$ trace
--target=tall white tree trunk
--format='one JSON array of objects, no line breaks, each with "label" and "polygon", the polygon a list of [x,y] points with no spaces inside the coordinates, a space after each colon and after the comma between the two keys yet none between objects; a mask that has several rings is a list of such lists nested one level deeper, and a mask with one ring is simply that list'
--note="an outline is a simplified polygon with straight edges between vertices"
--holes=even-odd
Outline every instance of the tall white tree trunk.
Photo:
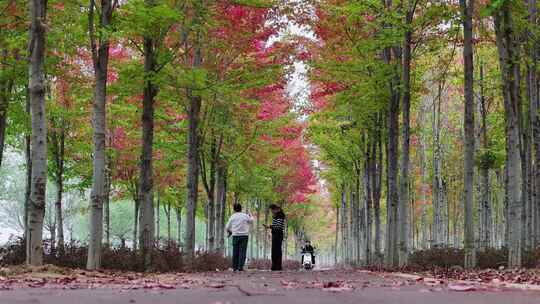
[{"label": "tall white tree trunk", "polygon": [[103,31],[109,27],[111,21],[113,8],[112,0],[102,0],[101,2],[98,31],[99,38],[95,36],[94,19],[94,12],[96,9],[95,0],[90,0],[89,25],[90,40],[95,77],[94,92],[93,115],[93,165],[92,186],[90,198],[89,232],[90,230],[88,249],[87,268],[92,270],[101,268],[101,252],[103,236],[103,204],[108,194],[105,190],[106,174],[106,112],[107,80],[109,56],[109,42],[108,35],[102,35]]},{"label": "tall white tree trunk", "polygon": [[220,161],[217,167],[215,192],[216,190],[215,198],[217,203],[216,210],[216,251],[222,254],[224,253],[225,239],[224,233],[225,227],[226,195],[227,190],[227,169],[225,164]]},{"label": "tall white tree trunk", "polygon": [[[388,122],[387,172],[387,226],[385,251],[386,265],[393,267],[398,266],[399,262],[398,241],[399,243],[398,228],[398,207],[399,203],[398,182],[398,157],[399,153],[398,149],[399,143],[399,104],[400,100],[399,87],[399,77],[395,71],[390,84],[390,96],[388,114],[387,118]],[[387,48],[384,52],[384,56],[386,64],[392,64],[397,59],[398,51],[396,48]],[[387,7],[391,7],[390,3]]]},{"label": "tall white tree trunk", "polygon": [[445,93],[445,85],[444,80],[438,84],[438,90],[437,95],[433,103],[433,119],[432,123],[433,135],[433,199],[433,218],[431,242],[433,246],[438,247],[445,246],[446,240],[445,236],[446,210],[444,190],[444,180],[442,174],[442,145],[440,140],[441,122],[441,105],[443,97]]},{"label": "tall white tree trunk", "polygon": [[380,202],[382,186],[383,158],[383,153],[381,133],[382,115],[379,115],[379,126],[380,126],[376,132],[376,137],[372,152],[374,160],[373,162],[372,177],[373,202],[374,220],[375,225],[374,230],[375,235],[374,250],[376,255],[379,256],[381,253],[381,240],[382,236],[381,225]]},{"label": "tall white tree trunk", "polygon": [[29,58],[29,88],[32,132],[31,143],[32,176],[31,181],[31,190],[30,199],[28,207],[28,229],[26,233],[26,263],[30,265],[38,266],[43,264],[43,247],[42,243],[43,223],[45,211],[46,199],[47,165],[47,125],[45,105],[45,73],[44,69],[45,53],[46,31],[46,20],[47,0],[30,0]]},{"label": "tall white tree trunk", "polygon": [[[409,212],[409,170],[410,156],[409,152],[410,148],[410,111],[411,89],[411,72],[412,50],[412,28],[405,30],[405,35],[403,44],[402,61],[402,81],[403,85],[402,104],[402,117],[403,121],[402,134],[402,153],[400,170],[401,172],[399,190],[398,221],[399,233],[399,265],[403,266],[408,263],[408,259],[410,247],[409,241],[410,231],[410,225],[408,216]],[[412,3],[414,1],[408,1],[406,17],[406,25],[412,27],[415,7]]]},{"label": "tall white tree trunk", "polygon": [[[187,197],[185,234],[184,253],[189,257],[193,257],[195,253],[195,241],[196,233],[195,228],[197,204],[198,200],[199,173],[199,147],[200,143],[199,124],[202,101],[201,96],[193,94],[193,90],[189,89],[187,97],[189,103],[188,108],[188,128],[187,137],[188,147],[187,160],[188,164],[187,177]],[[202,63],[200,41],[195,41],[193,67],[198,68]],[[198,33],[198,39],[202,36]]]},{"label": "tall white tree trunk", "polygon": [[178,207],[175,208],[176,212],[177,233],[177,239],[176,241],[178,246],[181,247],[182,245],[182,231],[181,233],[182,224],[181,219],[182,221],[181,215],[182,217],[181,210],[182,208],[178,206]]},{"label": "tall white tree trunk", "polygon": [[[531,201],[532,231],[533,236],[532,243],[533,247],[540,245],[540,116],[539,112],[540,108],[540,103],[538,83],[538,61],[539,53],[537,48],[538,40],[534,34],[530,33],[531,40],[529,51],[529,55],[531,62],[528,68],[528,77],[527,81],[528,85],[529,109],[529,117],[532,135],[532,143],[534,154],[534,164],[531,177],[533,181],[531,184],[531,190],[532,196]],[[537,0],[528,0],[529,22],[529,26],[533,29],[538,27]]]},{"label": "tall white tree trunk", "polygon": [[[481,176],[481,207],[479,208],[480,212],[479,219],[480,217],[480,225],[479,247],[483,250],[492,247],[493,243],[492,241],[493,237],[492,202],[490,179],[490,171],[489,164],[484,162],[481,166],[480,170]],[[481,128],[482,134],[482,142],[484,153],[486,153],[489,149],[487,130],[488,126],[487,121],[487,117],[488,113],[484,90],[484,72],[483,65],[480,65],[480,111],[482,118]]]},{"label": "tall white tree trunk", "polygon": [[345,263],[349,262],[349,228],[348,230],[349,215],[347,203],[346,187],[343,183],[341,186],[341,210],[342,214],[341,219],[342,219],[341,224],[341,233],[342,231],[341,239],[342,237],[341,245],[342,259]]},{"label": "tall white tree trunk", "polygon": [[372,146],[376,144],[371,140],[366,144],[365,153],[366,158],[364,168],[364,188],[365,194],[364,198],[365,204],[365,233],[364,252],[365,264],[367,265],[371,264],[372,260],[372,216],[373,194],[372,184],[371,180],[373,176],[374,164],[375,160],[372,154],[373,152]]},{"label": "tall white tree trunk", "polygon": [[[141,141],[142,147],[139,168],[139,200],[140,204],[139,223],[139,248],[144,259],[145,268],[149,270],[152,260],[152,251],[154,244],[155,229],[154,214],[154,190],[153,167],[154,118],[154,99],[158,92],[158,88],[152,79],[157,67],[156,42],[154,38],[148,36],[143,38],[145,82],[143,92],[142,127],[142,137]],[[154,5],[154,0],[145,0],[148,6]]]},{"label": "tall white tree trunk", "polygon": [[508,262],[508,266],[516,268],[521,267],[522,261],[522,217],[523,207],[521,150],[520,111],[521,98],[520,95],[520,72],[517,39],[511,13],[511,8],[506,1],[503,5],[494,12],[494,19],[501,70],[502,78],[502,89],[506,119],[506,144],[507,158],[506,162],[507,178],[506,184],[507,194],[507,247],[509,251]]},{"label": "tall white tree trunk", "polygon": [[474,229],[474,166],[475,132],[474,116],[475,108],[474,104],[473,43],[473,32],[472,15],[474,11],[474,0],[460,0],[461,14],[464,31],[464,45],[463,49],[464,65],[464,90],[465,94],[464,117],[465,150],[464,153],[464,208],[465,224],[464,228],[465,252],[465,268],[472,268],[476,266],[475,242]]}]

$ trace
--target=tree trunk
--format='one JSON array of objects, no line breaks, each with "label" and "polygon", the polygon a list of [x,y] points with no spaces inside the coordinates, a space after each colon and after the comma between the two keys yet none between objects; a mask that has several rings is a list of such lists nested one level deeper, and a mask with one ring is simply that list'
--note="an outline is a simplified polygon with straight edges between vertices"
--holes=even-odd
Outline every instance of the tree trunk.
[{"label": "tree trunk", "polygon": [[[540,243],[540,114],[539,116],[540,101],[538,91],[538,48],[537,50],[538,41],[534,33],[530,32],[531,41],[528,55],[531,60],[527,73],[528,77],[527,81],[528,85],[529,111],[529,119],[531,127],[532,137],[532,144],[534,151],[534,165],[531,177],[533,181],[531,185],[531,191],[532,195],[531,202],[531,213],[533,225],[532,229],[533,235],[532,246],[537,247]],[[529,22],[532,29],[538,26],[537,15],[537,0],[528,0]]]},{"label": "tree trunk", "polygon": [[257,199],[256,206],[256,225],[254,233],[255,235],[256,250],[256,254],[255,258],[258,259],[260,258],[260,213],[262,202],[260,199]]},{"label": "tree trunk", "polygon": [[343,256],[342,255],[343,262],[348,263],[349,261],[349,240],[348,225],[349,219],[348,215],[349,213],[348,211],[346,189],[346,187],[343,183],[341,186],[341,209],[342,213],[341,220],[342,218],[341,226],[342,236],[342,241],[341,243],[342,249],[341,249]]},{"label": "tree trunk", "polygon": [[49,228],[50,236],[50,252],[53,254],[51,255],[56,255],[57,251],[56,250],[56,225],[54,216],[49,215],[47,220],[50,224]]},{"label": "tree trunk", "polygon": [[[403,74],[402,78],[403,84],[402,111],[403,126],[402,131],[402,149],[400,185],[399,191],[398,220],[399,233],[398,237],[399,241],[399,265],[403,266],[408,263],[409,249],[409,245],[410,225],[408,217],[409,209],[409,168],[410,158],[409,154],[410,140],[410,112],[411,86],[412,36],[412,28],[405,31],[403,47]],[[406,18],[406,24],[411,27],[413,19],[415,7],[409,3]]]},{"label": "tree trunk", "polygon": [[519,59],[517,39],[511,14],[511,8],[508,3],[504,2],[500,8],[494,12],[494,19],[498,52],[501,69],[502,79],[502,89],[506,119],[506,142],[507,158],[506,162],[507,174],[507,228],[508,266],[514,268],[521,267],[522,261],[522,241],[521,237],[522,233],[521,216],[523,211],[521,154],[520,109],[521,102],[520,91]]},{"label": "tree trunk", "polygon": [[[429,231],[427,208],[428,186],[426,183],[427,179],[426,160],[426,142],[425,137],[422,132],[419,135],[419,144],[418,153],[420,172],[420,191],[421,211],[420,226],[418,240],[419,244],[419,248],[424,249],[422,250],[428,249]],[[425,121],[426,106],[426,102],[422,101],[421,107],[419,112],[418,121],[418,128],[423,128]]]},{"label": "tree trunk", "polygon": [[474,0],[469,0],[468,5],[466,0],[460,0],[460,4],[464,31],[464,45],[463,49],[464,63],[464,90],[465,94],[464,117],[464,135],[465,139],[464,164],[464,209],[465,223],[464,227],[465,263],[465,268],[474,268],[476,265],[474,226],[474,210],[473,206],[474,202],[474,161],[475,139],[475,131],[474,114],[475,110],[474,101],[474,86],[473,47],[473,34],[472,15],[474,11]]},{"label": "tree trunk", "polygon": [[[144,260],[145,268],[148,270],[151,264],[152,258],[152,248],[154,245],[154,237],[155,233],[154,228],[154,200],[153,189],[154,185],[153,178],[153,153],[154,131],[154,100],[158,92],[158,88],[155,83],[153,78],[157,68],[156,40],[152,37],[146,36],[143,41],[145,82],[143,92],[142,127],[142,143],[140,163],[139,190],[140,211],[139,236],[139,246]],[[149,8],[155,4],[153,0],[146,0],[145,3]]]},{"label": "tree trunk", "polygon": [[216,247],[216,228],[217,224],[216,217],[218,210],[216,210],[216,179],[217,169],[221,144],[221,140],[218,141],[216,138],[212,138],[210,153],[208,161],[210,166],[207,173],[205,159],[201,158],[201,178],[207,194],[207,203],[206,207],[207,213],[207,243],[209,251],[215,251]]},{"label": "tree trunk", "polygon": [[46,32],[46,12],[47,0],[31,0],[30,5],[29,59],[29,87],[31,111],[32,136],[31,141],[32,176],[30,202],[28,208],[28,225],[26,251],[26,263],[35,266],[40,266],[43,262],[43,254],[42,235],[46,201],[47,161],[47,124],[45,106],[45,73],[44,69]]},{"label": "tree trunk", "polygon": [[104,222],[105,244],[106,247],[110,247],[111,242],[110,235],[110,198],[112,183],[112,174],[111,170],[110,159],[107,159],[106,170],[105,193],[104,206],[103,211],[104,215]]},{"label": "tree trunk", "polygon": [[156,243],[158,246],[159,248],[160,238],[160,210],[161,206],[160,195],[158,191],[157,195],[156,210],[156,222],[155,235]]},{"label": "tree trunk", "polygon": [[[489,173],[490,168],[487,163],[484,163],[480,169],[481,171],[482,186],[481,213],[480,217],[481,221],[480,226],[482,227],[480,237],[480,248],[483,250],[492,247],[492,220],[491,191]],[[484,153],[489,152],[489,145],[487,131],[488,124],[487,123],[487,108],[484,91],[484,75],[483,64],[480,67],[480,106],[482,118],[482,142]]]},{"label": "tree trunk", "polygon": [[171,236],[172,238],[171,231],[171,209],[172,209],[170,201],[168,201],[164,208],[166,214],[167,226],[167,247],[169,248],[171,244]]},{"label": "tree trunk", "polygon": [[438,85],[438,93],[436,99],[433,104],[433,120],[432,124],[433,128],[433,206],[433,220],[432,235],[430,239],[433,246],[440,247],[445,245],[445,223],[444,225],[445,217],[445,210],[444,191],[443,186],[444,182],[442,174],[442,155],[440,138],[441,118],[441,104],[444,92],[444,83],[440,82]]},{"label": "tree trunk", "polygon": [[133,240],[133,250],[136,251],[138,247],[138,235],[139,227],[138,229],[139,219],[140,203],[138,195],[138,187],[136,187],[136,191],[134,195],[135,196],[134,201],[134,211]]},{"label": "tree trunk", "polygon": [[381,254],[381,233],[382,235],[381,226],[380,203],[382,184],[383,162],[383,153],[382,140],[380,132],[382,132],[378,128],[376,138],[376,144],[373,145],[373,151],[372,153],[374,158],[372,168],[372,173],[373,205],[375,221],[375,239],[374,248],[376,256]]},{"label": "tree trunk", "polygon": [[176,207],[176,212],[177,230],[177,244],[180,248],[182,246],[182,242],[181,223],[181,207]]},{"label": "tree trunk", "polygon": [[[27,240],[28,224],[28,220],[29,216],[28,215],[30,201],[32,178],[32,169],[31,146],[31,134],[25,134],[25,149],[26,171],[25,196],[24,207],[24,239]],[[27,89],[26,108],[26,112],[30,115],[30,110],[29,93]]]},{"label": "tree trunk", "polygon": [[339,239],[340,223],[341,225],[340,218],[340,206],[336,205],[336,222],[335,231],[334,250],[334,265],[337,266],[339,261]]},{"label": "tree trunk", "polygon": [[[205,167],[203,165],[201,168],[201,178],[203,181],[207,195],[207,202],[205,207],[206,223],[206,237],[207,247],[209,251],[213,251],[215,248],[215,229],[216,219],[215,196],[215,183],[216,185],[215,176],[215,172],[212,167],[207,175],[205,171]],[[207,182],[206,177],[208,175],[210,175],[209,179]],[[213,164],[210,166],[213,167]]]},{"label": "tree trunk", "polygon": [[[188,152],[187,159],[188,163],[187,178],[187,214],[185,232],[185,254],[189,257],[193,257],[195,252],[195,238],[196,234],[195,227],[198,193],[199,169],[199,124],[202,99],[200,95],[193,95],[193,91],[188,89],[187,97],[189,102],[188,109],[188,119],[189,121],[187,138],[188,146]],[[201,50],[198,42],[196,43],[193,67],[195,68],[201,65]]]},{"label": "tree trunk", "polygon": [[352,264],[357,265],[359,262],[359,254],[358,250],[359,238],[359,202],[358,195],[359,197],[358,176],[358,172],[359,171],[355,170],[353,180],[351,184],[350,191],[349,201],[350,209],[350,243],[351,260]]},{"label": "tree trunk", "polygon": [[216,177],[216,188],[215,186],[216,193],[215,197],[217,201],[216,216],[216,251],[221,254],[225,253],[224,252],[225,247],[225,238],[224,234],[225,224],[226,193],[227,168],[224,164],[218,163]]},{"label": "tree trunk", "polygon": [[56,232],[57,248],[60,253],[62,253],[64,248],[64,239],[63,222],[62,205],[64,178],[64,165],[65,143],[65,126],[63,125],[63,121],[60,121],[61,126],[54,126],[58,130],[53,131],[51,137],[52,150],[54,159],[55,167],[54,180],[55,178],[56,187],[55,216]]},{"label": "tree trunk", "polygon": [[[263,259],[267,259],[268,257],[268,234],[265,230],[264,235],[263,254]],[[264,221],[265,225],[268,225],[269,217],[269,209],[267,208],[265,208],[264,217]]]},{"label": "tree trunk", "polygon": [[371,253],[372,239],[372,200],[373,196],[371,178],[371,171],[373,167],[373,156],[371,153],[373,152],[372,147],[375,144],[370,140],[366,146],[365,153],[364,178],[364,187],[365,195],[364,199],[365,203],[365,226],[364,254],[365,264],[370,265],[371,261],[372,251]]},{"label": "tree trunk", "polygon": [[363,176],[362,171],[359,163],[359,167],[356,173],[355,182],[355,186],[356,198],[355,196],[356,210],[355,214],[356,220],[356,224],[355,228],[356,240],[355,248],[356,256],[355,254],[356,265],[361,265],[363,252],[362,249],[365,239],[364,240],[365,222],[366,219],[365,214],[365,204],[360,203],[364,197],[362,180]]},{"label": "tree trunk", "polygon": [[[109,54],[109,42],[108,35],[103,35],[101,32],[108,28],[111,22],[113,7],[112,0],[101,0],[100,20],[98,30],[99,39],[94,36],[94,19],[95,1],[91,0],[89,12],[89,29],[95,80],[92,125],[93,123],[93,169],[91,194],[89,227],[90,233],[88,248],[87,269],[93,270],[101,268],[101,251],[103,235],[103,203],[106,198],[105,188],[106,170],[106,113],[107,81]],[[99,40],[99,45],[95,42]]]},{"label": "tree trunk", "polygon": [[[522,146],[521,150],[522,182],[522,201],[521,222],[522,226],[521,235],[522,240],[521,242],[523,251],[530,249],[531,227],[529,222],[530,218],[531,199],[530,186],[531,179],[530,178],[530,165],[532,162],[532,157],[530,131],[531,127],[529,124],[528,117],[520,117],[521,135],[521,140]],[[519,115],[522,115],[521,110]]]},{"label": "tree trunk", "polygon": [[[13,86],[13,80],[5,80],[1,79],[0,82],[0,168],[2,164],[4,151],[5,147],[5,143],[7,124],[7,119],[10,99]],[[3,52],[8,53],[4,50]],[[1,55],[4,56],[4,54]]]},{"label": "tree trunk", "polygon": [[[398,246],[398,207],[399,203],[398,184],[398,161],[399,153],[398,149],[399,137],[399,104],[400,100],[398,76],[393,76],[390,86],[391,95],[388,113],[388,126],[387,179],[388,194],[387,213],[386,253],[386,266],[395,267],[399,265]],[[385,52],[386,63],[390,63],[392,58],[392,53],[394,53],[394,60],[398,51],[392,51],[388,48]]]}]

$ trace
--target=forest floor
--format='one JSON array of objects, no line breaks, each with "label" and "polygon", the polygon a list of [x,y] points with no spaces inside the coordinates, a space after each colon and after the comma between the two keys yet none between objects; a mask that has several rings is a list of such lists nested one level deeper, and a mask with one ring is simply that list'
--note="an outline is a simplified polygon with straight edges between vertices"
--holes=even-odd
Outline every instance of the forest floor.
[{"label": "forest floor", "polygon": [[198,274],[150,274],[68,271],[42,269],[38,271],[6,274],[0,277],[0,304],[98,304],[151,303],[160,304],[171,303],[223,304],[260,303],[273,304],[296,303],[302,304],[333,303],[413,304],[426,303],[447,304],[464,303],[515,304],[540,303],[540,285],[506,284],[495,280],[488,282],[433,279],[421,276],[392,273],[383,273],[355,270],[331,270],[284,272],[248,271],[243,273],[221,272]]}]

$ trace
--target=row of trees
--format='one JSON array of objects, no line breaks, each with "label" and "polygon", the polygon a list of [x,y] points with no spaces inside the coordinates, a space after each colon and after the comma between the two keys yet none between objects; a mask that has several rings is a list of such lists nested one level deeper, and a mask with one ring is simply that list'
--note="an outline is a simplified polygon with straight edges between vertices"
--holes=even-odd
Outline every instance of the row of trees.
[{"label": "row of trees", "polygon": [[312,46],[313,114],[310,119],[310,138],[320,149],[318,155],[327,168],[326,177],[330,183],[339,214],[337,239],[341,234],[341,258],[348,262],[371,263],[384,254],[384,262],[390,266],[406,265],[411,250],[432,247],[451,246],[465,248],[465,267],[475,267],[477,250],[500,246],[508,248],[508,266],[521,267],[523,253],[538,246],[540,226],[538,129],[538,21],[536,1],[458,1],[324,1],[317,9],[317,22],[314,26],[319,42]]},{"label": "row of trees", "polygon": [[206,223],[206,250],[220,252],[224,250],[224,222],[232,202],[258,201],[259,210],[274,202],[290,205],[307,204],[315,181],[302,136],[303,126],[291,110],[292,104],[285,88],[290,66],[298,52],[296,45],[286,40],[267,42],[287,24],[280,21],[288,11],[286,3],[272,6],[264,1],[174,1],[146,0],[118,1],[110,0],[74,2],[37,0],[30,1],[4,0],[0,2],[2,26],[0,49],[3,55],[1,67],[2,117],[1,139],[13,150],[26,153],[26,170],[28,174],[28,196],[24,220],[28,264],[42,264],[42,244],[47,182],[53,180],[56,190],[55,227],[50,234],[60,254],[64,245],[63,203],[65,191],[91,192],[88,206],[89,228],[87,268],[99,269],[102,247],[111,245],[110,203],[130,198],[134,204],[133,243],[144,257],[145,265],[150,267],[156,239],[160,210],[164,205],[169,223],[172,211],[176,210],[178,227],[184,217],[182,244],[185,255],[189,257],[195,254],[196,218],[204,218]]}]

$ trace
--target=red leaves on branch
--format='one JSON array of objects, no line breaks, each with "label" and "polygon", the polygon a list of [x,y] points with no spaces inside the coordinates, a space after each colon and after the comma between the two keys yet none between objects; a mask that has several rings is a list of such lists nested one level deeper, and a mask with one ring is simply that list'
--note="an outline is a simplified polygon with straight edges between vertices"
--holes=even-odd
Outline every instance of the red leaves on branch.
[{"label": "red leaves on branch", "polygon": [[122,127],[118,127],[113,130],[112,137],[111,136],[112,147],[119,150],[124,149],[127,145],[127,138],[125,130]]},{"label": "red leaves on branch", "polygon": [[277,162],[275,163],[276,169],[281,168],[286,168],[286,172],[275,190],[279,192],[292,203],[301,203],[307,200],[308,195],[315,192],[316,181],[310,161],[308,152],[302,141],[303,126],[299,124],[291,124],[281,128],[279,138],[273,138],[273,144],[280,147],[283,150],[277,158]]},{"label": "red leaves on branch", "polygon": [[290,108],[290,100],[287,99],[283,84],[280,83],[276,84],[269,85],[260,89],[255,92],[255,95],[261,102],[257,115],[257,119],[268,121],[275,120],[284,116],[289,112]]},{"label": "red leaves on branch", "polygon": [[327,82],[325,83],[312,84],[313,88],[310,97],[311,102],[313,106],[314,110],[322,110],[328,106],[328,98],[337,93],[347,88],[342,84],[335,82]]}]

